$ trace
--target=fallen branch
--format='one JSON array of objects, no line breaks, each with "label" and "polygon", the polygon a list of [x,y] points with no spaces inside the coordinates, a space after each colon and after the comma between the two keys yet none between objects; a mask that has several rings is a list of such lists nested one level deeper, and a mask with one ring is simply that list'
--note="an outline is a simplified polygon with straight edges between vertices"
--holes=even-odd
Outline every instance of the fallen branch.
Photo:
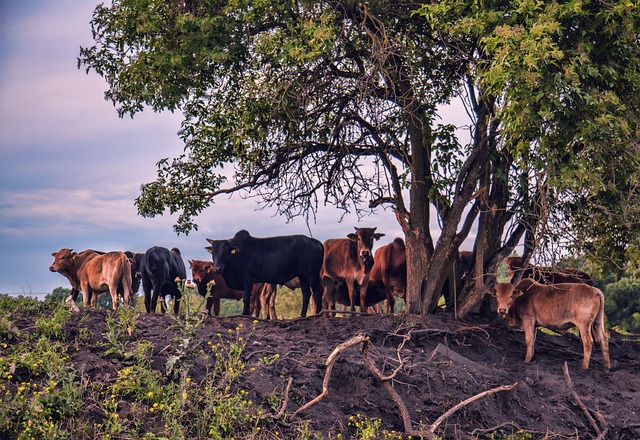
[{"label": "fallen branch", "polygon": [[514,388],[518,383],[517,381],[511,385],[505,385],[488,390],[478,394],[461,402],[450,409],[443,414],[429,427],[429,432],[433,434],[440,424],[449,417],[460,409],[478,399],[488,396],[497,392],[510,390]]},{"label": "fallen branch", "polygon": [[293,377],[289,377],[287,385],[284,394],[284,399],[280,409],[277,414],[271,415],[266,415],[258,417],[260,420],[271,419],[279,419],[283,416],[285,411],[288,404],[289,394],[291,386],[293,381]]},{"label": "fallen branch", "polygon": [[[472,438],[473,437],[479,434],[483,434],[490,433],[494,432],[507,426],[511,426],[519,431],[523,429],[516,423],[514,422],[506,422],[489,428],[482,429],[478,428],[474,429],[470,434]],[[526,431],[529,432],[531,431]]]},{"label": "fallen branch", "polygon": [[[391,376],[385,377],[368,355],[367,344],[363,350],[363,357],[373,375],[379,379],[384,387],[389,393],[399,409],[403,421],[405,433],[412,436],[423,436],[421,432],[413,429],[411,425],[411,420],[406,406],[401,398],[389,382],[395,375],[395,372]],[[433,438],[432,434],[427,436],[429,440]]]},{"label": "fallen branch", "polygon": [[323,382],[322,393],[312,400],[297,409],[291,416],[294,417],[311,406],[320,401],[328,394],[328,385],[333,366],[338,355],[339,354],[351,346],[362,342],[368,340],[367,336],[360,334],[338,345],[326,360],[325,364],[327,368]]},{"label": "fallen branch", "polygon": [[602,434],[602,432],[584,404],[580,398],[574,390],[571,378],[569,374],[568,365],[566,361],[565,361],[563,366],[563,370],[566,382],[570,392],[574,399],[585,415],[587,419],[596,433],[599,439]]}]

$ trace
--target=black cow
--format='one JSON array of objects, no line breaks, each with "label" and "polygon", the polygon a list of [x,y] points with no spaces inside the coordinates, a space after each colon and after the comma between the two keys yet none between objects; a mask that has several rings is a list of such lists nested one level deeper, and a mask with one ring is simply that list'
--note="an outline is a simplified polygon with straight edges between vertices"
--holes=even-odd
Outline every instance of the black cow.
[{"label": "black cow", "polygon": [[125,255],[128,257],[131,262],[132,280],[132,292],[137,294],[141,281],[141,267],[142,259],[145,253],[136,253],[129,251],[124,251]]},{"label": "black cow", "polygon": [[276,284],[284,284],[297,276],[300,280],[303,297],[301,316],[306,316],[309,302],[313,291],[316,315],[321,311],[322,297],[322,290],[320,282],[320,272],[323,262],[323,246],[318,240],[302,235],[297,235],[260,238],[253,237],[245,230],[240,230],[233,238],[225,240],[206,240],[212,245],[205,248],[211,253],[215,272],[220,273],[230,288],[243,291],[243,315],[250,315],[250,297],[253,284],[260,282]]},{"label": "black cow", "polygon": [[[174,299],[174,313],[178,313],[182,294],[179,289],[175,279],[186,280],[186,269],[179,250],[176,248],[169,250],[162,247],[154,246],[147,250],[141,260],[140,267],[141,276],[145,299],[145,306],[147,313],[151,313],[155,312],[157,306],[158,296],[171,295]],[[161,309],[164,314],[165,308],[164,301],[161,301]]]}]

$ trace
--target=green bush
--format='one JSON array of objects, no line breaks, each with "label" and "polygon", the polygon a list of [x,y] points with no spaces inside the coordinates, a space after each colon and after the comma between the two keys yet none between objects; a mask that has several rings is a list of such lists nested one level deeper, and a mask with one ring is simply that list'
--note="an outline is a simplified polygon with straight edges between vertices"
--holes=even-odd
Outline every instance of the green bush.
[{"label": "green bush", "polygon": [[617,327],[626,332],[640,332],[640,279],[634,278],[623,278],[616,282],[606,285],[605,290],[605,312],[608,322],[611,327]]}]

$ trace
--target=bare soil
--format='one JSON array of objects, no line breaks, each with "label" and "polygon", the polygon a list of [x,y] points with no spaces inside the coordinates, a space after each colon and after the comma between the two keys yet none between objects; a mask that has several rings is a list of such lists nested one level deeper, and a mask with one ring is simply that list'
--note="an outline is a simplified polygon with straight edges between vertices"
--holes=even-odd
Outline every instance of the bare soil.
[{"label": "bare soil", "polygon": [[[219,338],[234,337],[238,324],[243,322],[242,333],[248,342],[242,358],[252,367],[243,377],[243,385],[253,402],[265,402],[265,411],[272,412],[265,401],[274,391],[283,394],[288,381],[292,377],[286,410],[289,416],[322,393],[328,358],[340,344],[359,335],[367,336],[366,352],[383,375],[391,375],[400,367],[393,378],[388,381],[406,407],[411,430],[427,429],[441,415],[464,400],[496,387],[515,384],[513,388],[480,398],[462,407],[439,424],[434,434],[444,438],[504,438],[518,431],[530,432],[532,438],[591,438],[632,439],[640,439],[640,343],[612,335],[610,343],[612,370],[604,373],[600,348],[594,347],[589,370],[581,370],[582,344],[575,335],[554,335],[538,330],[533,362],[523,363],[525,350],[523,333],[509,328],[497,318],[492,322],[454,319],[446,314],[429,316],[395,315],[347,316],[338,318],[314,317],[293,320],[259,321],[244,317],[208,317],[198,332],[203,341],[217,343]],[[325,397],[287,420],[308,420],[312,429],[321,432],[324,438],[336,438],[339,433],[345,438],[354,435],[355,428],[349,424],[350,416],[382,419],[382,429],[408,434],[400,411],[382,380],[374,376],[362,353],[363,345],[359,343],[336,353]],[[91,339],[71,350],[74,364],[93,382],[113,380],[118,368],[104,356],[103,335],[108,311],[99,310],[73,314],[66,328],[71,342],[84,327],[91,331]],[[145,314],[138,317],[132,339],[150,341],[154,347],[152,367],[164,372],[166,360],[173,352],[174,320],[169,315]],[[188,374],[196,385],[205,382],[205,359],[199,358]],[[570,393],[563,367],[566,361],[575,394]],[[287,438],[287,422],[282,422],[281,431]],[[27,329],[32,323],[21,321],[16,324]],[[273,363],[258,362],[266,358],[274,359]],[[577,397],[586,408],[581,409]],[[591,423],[585,411],[593,418]]]}]

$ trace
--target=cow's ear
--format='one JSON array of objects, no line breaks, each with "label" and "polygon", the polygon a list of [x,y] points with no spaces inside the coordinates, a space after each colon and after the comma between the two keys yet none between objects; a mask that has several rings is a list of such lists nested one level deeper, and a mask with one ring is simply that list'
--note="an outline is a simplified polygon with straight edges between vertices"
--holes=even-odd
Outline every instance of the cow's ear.
[{"label": "cow's ear", "polygon": [[71,255],[72,259],[75,259],[77,256],[78,255],[77,252],[72,252]]},{"label": "cow's ear", "polygon": [[189,264],[189,268],[192,269],[193,267],[193,260],[188,260]]},{"label": "cow's ear", "polygon": [[523,295],[525,293],[520,290],[516,289],[514,289],[513,297],[516,298],[517,298]]},{"label": "cow's ear", "polygon": [[57,254],[56,252],[52,253],[51,255],[55,257]]},{"label": "cow's ear", "polygon": [[237,247],[233,246],[230,247],[230,252],[231,254],[235,254],[239,252],[241,250]]},{"label": "cow's ear", "polygon": [[210,246],[208,246],[204,248],[209,252],[207,253],[210,253],[211,255],[212,251],[212,247]]},{"label": "cow's ear", "polygon": [[383,233],[375,233],[374,236],[375,239],[378,240],[384,236],[386,235]]},{"label": "cow's ear", "polygon": [[351,233],[346,236],[352,241],[356,242],[358,239],[358,238],[357,234],[353,233]]}]

